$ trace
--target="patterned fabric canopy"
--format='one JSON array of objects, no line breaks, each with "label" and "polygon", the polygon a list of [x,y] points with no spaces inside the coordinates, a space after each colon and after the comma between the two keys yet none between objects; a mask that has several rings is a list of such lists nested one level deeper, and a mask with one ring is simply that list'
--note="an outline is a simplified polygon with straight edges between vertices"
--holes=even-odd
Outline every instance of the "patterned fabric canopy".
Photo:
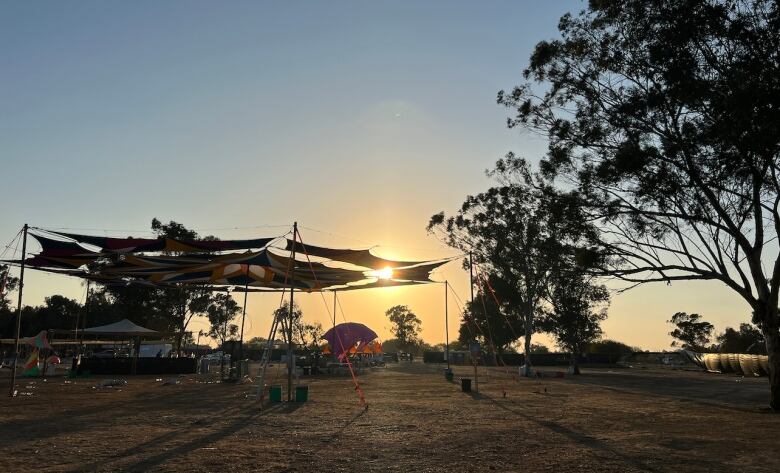
[{"label": "patterned fabric canopy", "polygon": [[[186,240],[166,238],[115,238],[46,231],[46,236],[35,230],[30,233],[42,247],[41,252],[26,259],[25,264],[32,269],[81,277],[108,286],[139,285],[153,287],[168,287],[188,284],[212,286],[215,290],[230,287],[259,291],[295,288],[307,291],[363,289],[412,285],[431,282],[430,273],[453,259],[433,261],[396,261],[375,256],[368,250],[334,249],[294,242],[288,239],[284,249],[272,250],[269,246],[277,238],[262,238],[242,240]],[[310,261],[310,257],[325,259],[326,262]],[[8,262],[18,264],[22,262],[17,260]]]}]

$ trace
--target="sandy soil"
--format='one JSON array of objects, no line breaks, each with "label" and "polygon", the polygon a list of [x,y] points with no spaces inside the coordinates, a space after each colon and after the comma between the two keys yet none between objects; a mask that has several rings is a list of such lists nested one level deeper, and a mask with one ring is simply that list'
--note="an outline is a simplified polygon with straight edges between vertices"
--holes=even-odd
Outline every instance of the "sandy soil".
[{"label": "sandy soil", "polygon": [[[355,472],[378,471],[676,471],[780,471],[780,416],[761,411],[767,392],[766,380],[682,372],[631,370],[588,370],[579,378],[514,379],[510,372],[480,370],[480,394],[462,394],[459,383],[447,383],[438,367],[414,363],[373,370],[360,377],[370,407],[361,409],[349,378],[324,377],[308,379],[310,401],[303,404],[277,404],[262,410],[248,398],[249,385],[202,383],[194,376],[183,377],[180,385],[165,385],[154,377],[127,377],[128,384],[121,388],[94,388],[103,378],[68,381],[61,377],[22,382],[18,398],[0,397],[0,471],[342,471]],[[0,394],[8,390],[7,372],[0,379]],[[456,368],[456,376],[473,374],[471,368]]]}]

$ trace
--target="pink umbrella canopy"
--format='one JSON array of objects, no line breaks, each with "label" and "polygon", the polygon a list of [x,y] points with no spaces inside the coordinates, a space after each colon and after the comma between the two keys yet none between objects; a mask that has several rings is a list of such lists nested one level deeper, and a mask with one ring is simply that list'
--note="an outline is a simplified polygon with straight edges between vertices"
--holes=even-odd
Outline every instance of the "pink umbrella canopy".
[{"label": "pink umbrella canopy", "polygon": [[325,333],[322,338],[328,341],[333,353],[337,358],[342,359],[350,349],[358,344],[367,344],[378,337],[376,333],[365,325],[358,323],[342,323],[332,328]]}]

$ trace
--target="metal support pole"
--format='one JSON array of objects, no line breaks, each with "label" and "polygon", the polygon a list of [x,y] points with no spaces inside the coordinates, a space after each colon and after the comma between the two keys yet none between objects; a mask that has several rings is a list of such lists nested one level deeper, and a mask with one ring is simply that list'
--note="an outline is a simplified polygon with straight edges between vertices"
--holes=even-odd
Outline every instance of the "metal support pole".
[{"label": "metal support pole", "polygon": [[290,288],[290,302],[288,314],[289,319],[288,328],[288,378],[287,401],[292,402],[292,381],[294,366],[293,355],[294,357],[293,342],[294,308],[295,265],[295,250],[297,242],[298,233],[297,226],[297,222],[294,222],[293,231],[293,244],[291,252],[291,258],[290,279],[291,283]]},{"label": "metal support pole", "polygon": [[[469,252],[469,266],[470,284],[471,306],[473,309],[474,305],[474,292],[473,269],[473,259],[472,254],[473,253]],[[475,391],[479,393],[479,388],[477,366],[477,361],[472,359],[473,363],[475,383]]]},{"label": "metal support pole", "polygon": [[82,319],[81,342],[80,344],[82,355],[84,350],[83,344],[84,346],[84,339],[87,320],[87,317],[89,313],[90,289],[90,282],[91,281],[87,280],[87,288],[85,304],[84,311],[84,316]]},{"label": "metal support pole", "polygon": [[[243,306],[242,319],[240,335],[239,356],[239,364],[243,359],[243,351],[244,329],[248,292],[248,278],[247,281],[245,284],[245,288]],[[247,265],[247,279],[249,276],[249,265]],[[247,373],[241,373],[243,375]]]},{"label": "metal support pole", "polygon": [[450,359],[449,348],[448,325],[448,283],[445,279],[445,331],[446,351],[447,369],[450,369]]},{"label": "metal support pole", "polygon": [[20,268],[19,290],[17,308],[17,314],[15,338],[15,346],[12,369],[12,377],[9,394],[10,398],[15,396],[15,387],[19,350],[20,326],[22,310],[25,265],[26,253],[26,245],[28,229],[28,225],[24,223],[23,232],[23,241],[22,254]]}]

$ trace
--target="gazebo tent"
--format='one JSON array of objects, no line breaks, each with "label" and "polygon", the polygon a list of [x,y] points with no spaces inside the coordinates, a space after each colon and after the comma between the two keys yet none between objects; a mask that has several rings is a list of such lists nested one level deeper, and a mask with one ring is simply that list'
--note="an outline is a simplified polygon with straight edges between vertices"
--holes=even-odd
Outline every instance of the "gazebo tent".
[{"label": "gazebo tent", "polygon": [[154,337],[162,335],[160,332],[140,326],[127,319],[125,319],[111,324],[87,328],[82,331],[85,334],[104,335],[139,337]]},{"label": "gazebo tent", "polygon": [[124,340],[129,340],[133,342],[134,352],[131,367],[131,374],[136,374],[138,370],[138,363],[141,341],[142,338],[157,338],[168,334],[140,326],[127,319],[124,319],[117,322],[105,325],[86,328],[81,331],[81,335],[91,335],[103,338],[112,338]]}]

